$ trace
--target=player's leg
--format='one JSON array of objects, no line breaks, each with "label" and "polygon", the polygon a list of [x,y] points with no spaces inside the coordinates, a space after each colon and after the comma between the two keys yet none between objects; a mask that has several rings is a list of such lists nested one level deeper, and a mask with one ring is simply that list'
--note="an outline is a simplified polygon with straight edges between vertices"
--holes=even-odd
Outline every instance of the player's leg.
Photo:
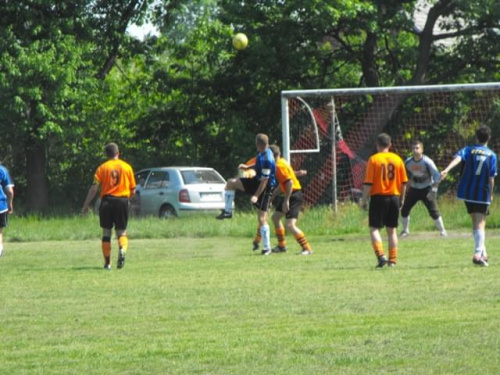
[{"label": "player's leg", "polygon": [[387,227],[386,229],[388,238],[389,246],[389,261],[388,265],[391,266],[395,266],[397,262],[398,249],[398,245],[397,228],[393,227]]},{"label": "player's leg", "polygon": [[111,201],[109,197],[103,197],[99,209],[99,214],[100,226],[102,229],[102,237],[101,244],[102,252],[104,259],[104,270],[111,270],[111,237],[114,220],[113,219],[113,206]]},{"label": "player's leg", "polygon": [[399,214],[399,203],[400,201],[399,196],[392,196],[386,198],[386,214],[383,223],[386,227],[387,234],[388,238],[389,266],[395,266],[397,262],[398,248],[398,243],[397,230]]},{"label": "player's leg", "polygon": [[0,227],[0,258],[3,254],[3,227]]},{"label": "player's leg", "polygon": [[284,215],[282,211],[282,207],[284,198],[282,197],[277,197],[275,203],[275,211],[272,216],[272,219],[274,227],[275,235],[279,244],[271,250],[276,253],[286,252],[287,248],[286,247],[286,241],[285,234],[286,236],[285,227],[282,225],[281,220]]},{"label": "player's leg", "polygon": [[0,214],[0,258],[3,254],[3,235],[4,229],[7,225],[8,217],[8,213],[6,212],[4,212]]},{"label": "player's leg", "polygon": [[262,240],[262,237],[260,231],[260,225],[257,225],[256,233],[254,239],[252,243],[253,247],[253,251],[258,250],[259,248],[259,246]]},{"label": "player's leg", "polygon": [[258,216],[258,220],[263,246],[262,254],[264,255],[268,255],[272,252],[270,242],[270,230],[269,226],[267,222],[267,218],[268,214],[267,211],[259,210]]},{"label": "player's leg", "polygon": [[232,214],[233,204],[235,196],[236,191],[244,191],[244,187],[240,178],[232,178],[227,181],[225,186],[224,195],[225,207],[221,214],[215,218],[220,219],[227,219],[232,218]]},{"label": "player's leg", "polygon": [[385,212],[384,203],[384,197],[380,196],[372,196],[370,200],[369,207],[369,218],[370,236],[372,247],[378,260],[377,268],[384,267],[387,263],[387,259],[384,253],[383,246],[382,238],[380,234],[380,230],[383,226],[383,217]]},{"label": "player's leg", "polygon": [[485,230],[486,216],[488,213],[488,205],[484,204],[479,204],[475,203],[465,202],[467,209],[472,221],[473,232],[474,236],[474,252],[473,263],[480,266],[488,266],[487,259],[487,255],[485,245]]},{"label": "player's leg", "polygon": [[270,229],[267,221],[268,217],[268,211],[271,203],[272,195],[275,188],[268,186],[266,188],[259,198],[261,200],[257,203],[259,204],[259,209],[258,220],[260,228],[260,232],[262,237],[263,248],[262,253],[264,255],[268,255],[272,253],[270,242]]},{"label": "player's leg", "polygon": [[289,210],[286,214],[286,226],[288,231],[292,233],[294,237],[297,242],[301,247],[301,255],[311,255],[312,251],[311,247],[305,235],[300,228],[297,227],[297,223],[303,201],[303,196],[300,190],[293,193],[290,199],[290,205]]},{"label": "player's leg", "polygon": [[415,189],[410,187],[406,195],[403,205],[401,209],[402,225],[402,230],[400,234],[401,237],[405,237],[409,235],[410,231],[409,227],[410,221],[410,213],[415,204],[420,200],[419,189]]},{"label": "player's leg", "polygon": [[[427,209],[429,214],[434,221],[434,222],[442,237],[446,237],[447,233],[445,229],[442,217],[439,212],[437,207],[437,203],[435,200],[431,200],[427,197],[427,193],[423,198],[422,200]],[[430,191],[430,187],[428,190]]]},{"label": "player's leg", "polygon": [[117,268],[120,269],[124,267],[125,262],[125,258],[128,248],[129,243],[126,230],[128,225],[128,199],[124,198],[116,198],[115,217],[115,222],[116,234],[119,248],[118,255]]}]

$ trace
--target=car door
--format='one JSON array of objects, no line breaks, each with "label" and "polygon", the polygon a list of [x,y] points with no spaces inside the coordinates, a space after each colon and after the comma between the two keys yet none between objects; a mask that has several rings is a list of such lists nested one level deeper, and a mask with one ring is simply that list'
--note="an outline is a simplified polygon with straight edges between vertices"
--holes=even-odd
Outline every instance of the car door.
[{"label": "car door", "polygon": [[169,196],[170,184],[170,176],[168,171],[161,171],[163,170],[156,171],[152,170],[140,194],[141,214],[144,215],[158,215],[161,205],[167,200],[167,196]]},{"label": "car door", "polygon": [[141,195],[150,172],[149,168],[148,170],[142,170],[136,173],[135,175],[136,187],[136,191],[134,196],[132,197],[131,202],[130,211],[132,215],[141,215]]}]

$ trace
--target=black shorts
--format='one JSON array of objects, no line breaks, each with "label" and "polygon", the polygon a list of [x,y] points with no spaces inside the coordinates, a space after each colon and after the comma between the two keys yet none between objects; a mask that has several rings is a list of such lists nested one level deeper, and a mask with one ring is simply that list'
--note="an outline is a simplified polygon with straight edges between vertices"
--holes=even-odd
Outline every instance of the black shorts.
[{"label": "black shorts", "polygon": [[468,214],[478,213],[486,215],[489,215],[489,204],[485,204],[469,202],[465,201],[465,203],[467,210]]},{"label": "black shorts", "polygon": [[121,197],[106,196],[102,198],[99,209],[100,227],[106,229],[112,229],[114,226],[116,230],[123,230],[127,229],[128,219],[129,202],[128,198]]},{"label": "black shorts", "polygon": [[[273,187],[268,184],[265,189],[259,197],[257,203],[254,204],[259,210],[264,211],[268,211],[271,203],[271,200],[275,187]],[[245,193],[252,196],[256,193],[260,185],[260,181],[255,178],[239,178],[242,183]]]},{"label": "black shorts", "polygon": [[369,226],[375,228],[382,228],[385,226],[391,228],[395,228],[398,226],[398,222],[400,206],[400,196],[394,195],[389,196],[375,195],[370,198],[369,211]]},{"label": "black shorts", "polygon": [[431,186],[422,189],[418,189],[410,187],[407,192],[403,205],[401,209],[401,215],[404,219],[409,216],[410,212],[414,206],[418,201],[422,201],[427,209],[430,216],[435,220],[439,218],[440,214],[437,208],[437,204],[435,200],[428,200],[427,196],[431,190]]},{"label": "black shorts", "polygon": [[4,228],[7,227],[8,223],[8,212],[6,211],[2,213],[0,213],[0,228]]},{"label": "black shorts", "polygon": [[[289,210],[286,214],[286,219],[298,219],[301,208],[303,201],[303,196],[300,190],[298,190],[293,192],[290,198],[289,203]],[[284,201],[284,196],[280,196],[276,198],[275,207],[275,212],[282,212],[282,205]]]}]

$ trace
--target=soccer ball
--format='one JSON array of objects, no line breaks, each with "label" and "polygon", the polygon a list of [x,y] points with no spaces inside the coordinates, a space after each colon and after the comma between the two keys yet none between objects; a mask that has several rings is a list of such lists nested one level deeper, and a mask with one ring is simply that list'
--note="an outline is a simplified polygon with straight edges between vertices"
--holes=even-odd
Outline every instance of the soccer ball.
[{"label": "soccer ball", "polygon": [[233,47],[238,50],[242,50],[246,48],[248,45],[248,39],[246,35],[242,33],[238,33],[233,37],[232,41]]}]

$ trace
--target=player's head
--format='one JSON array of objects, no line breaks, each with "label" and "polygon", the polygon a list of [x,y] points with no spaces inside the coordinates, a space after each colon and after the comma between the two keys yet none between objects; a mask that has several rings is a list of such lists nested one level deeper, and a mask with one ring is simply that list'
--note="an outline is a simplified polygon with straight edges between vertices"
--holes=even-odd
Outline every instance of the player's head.
[{"label": "player's head", "polygon": [[270,146],[270,148],[272,152],[275,159],[277,159],[279,158],[281,154],[279,146],[275,144],[274,144]]},{"label": "player's head", "polygon": [[417,140],[412,142],[412,148],[413,156],[417,157],[422,155],[424,149],[423,144],[421,141]]},{"label": "player's head", "polygon": [[491,131],[490,127],[486,125],[482,125],[477,129],[475,134],[476,136],[477,141],[482,144],[484,144],[488,142],[491,136]]},{"label": "player's head", "polygon": [[118,156],[119,154],[119,149],[117,144],[115,143],[110,143],[105,146],[105,153],[108,158],[114,158]]},{"label": "player's head", "polygon": [[382,133],[378,135],[376,143],[378,149],[381,150],[385,150],[390,148],[391,144],[391,138],[389,135],[385,133]]},{"label": "player's head", "polygon": [[267,149],[267,148],[269,144],[269,140],[267,135],[262,133],[258,133],[256,137],[256,146],[259,151],[263,151],[263,150]]}]

